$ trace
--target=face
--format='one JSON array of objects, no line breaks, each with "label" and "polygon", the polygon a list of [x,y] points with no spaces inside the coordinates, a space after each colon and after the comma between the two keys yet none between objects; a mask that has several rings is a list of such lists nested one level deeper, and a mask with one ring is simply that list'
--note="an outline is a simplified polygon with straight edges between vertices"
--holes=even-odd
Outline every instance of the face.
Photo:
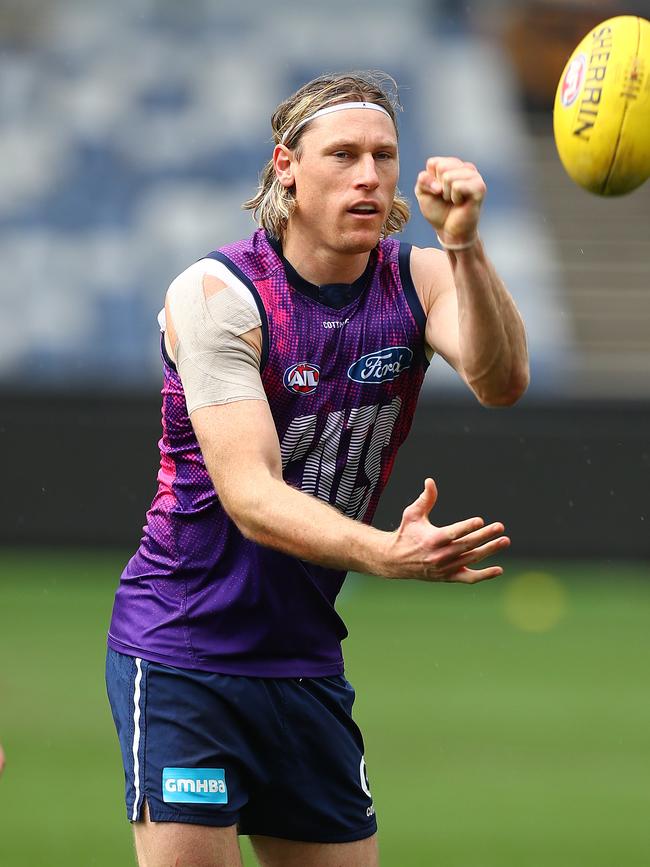
[{"label": "face", "polygon": [[389,117],[378,111],[365,109],[345,109],[316,119],[302,135],[298,158],[294,152],[287,151],[284,164],[276,149],[276,170],[281,181],[286,187],[295,186],[296,206],[288,229],[313,243],[341,253],[369,252],[378,242],[382,227],[392,206],[399,174],[398,149],[395,127]]}]

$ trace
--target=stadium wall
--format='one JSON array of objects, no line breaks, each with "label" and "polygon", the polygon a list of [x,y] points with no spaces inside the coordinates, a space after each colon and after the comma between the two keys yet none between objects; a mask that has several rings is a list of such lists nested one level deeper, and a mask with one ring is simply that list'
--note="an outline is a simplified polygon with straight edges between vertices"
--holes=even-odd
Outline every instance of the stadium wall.
[{"label": "stadium wall", "polygon": [[[440,500],[431,517],[439,525],[480,513],[488,520],[503,520],[513,541],[513,553],[522,556],[569,556],[615,558],[642,558],[650,555],[650,407],[645,403],[553,403],[527,402],[508,410],[487,410],[467,401],[451,400],[439,403],[423,402],[416,415],[410,436],[402,449],[375,523],[386,528],[397,525],[402,508],[417,496],[425,474],[436,478]],[[154,493],[158,458],[156,445],[160,432],[160,410],[157,396],[28,395],[0,394],[0,443],[2,448],[3,494],[0,498],[0,543],[27,545],[136,545],[147,507]]]}]

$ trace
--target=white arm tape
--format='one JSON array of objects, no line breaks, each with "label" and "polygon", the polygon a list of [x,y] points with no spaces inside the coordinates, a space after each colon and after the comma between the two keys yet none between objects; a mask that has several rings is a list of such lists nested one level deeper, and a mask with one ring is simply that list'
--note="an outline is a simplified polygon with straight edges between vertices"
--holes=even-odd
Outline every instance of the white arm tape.
[{"label": "white arm tape", "polygon": [[[202,407],[250,399],[267,400],[261,379],[259,354],[241,335],[261,326],[260,315],[249,290],[222,263],[206,259],[194,264],[173,281],[167,294],[171,316],[178,340],[174,347],[177,369],[183,385],[188,413]],[[226,283],[225,287],[206,298],[202,281],[206,274],[211,274]]]}]

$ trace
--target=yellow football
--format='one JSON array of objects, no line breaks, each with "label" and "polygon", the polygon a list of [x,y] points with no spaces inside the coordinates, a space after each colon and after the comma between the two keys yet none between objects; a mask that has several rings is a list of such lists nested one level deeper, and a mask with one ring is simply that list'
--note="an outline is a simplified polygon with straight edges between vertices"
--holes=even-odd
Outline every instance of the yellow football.
[{"label": "yellow football", "polygon": [[628,193],[643,183],[650,175],[650,21],[636,16],[619,16],[604,21],[589,32],[576,48],[566,64],[556,92],[553,117],[555,141],[561,161],[570,177],[585,189],[602,196],[614,196]]}]

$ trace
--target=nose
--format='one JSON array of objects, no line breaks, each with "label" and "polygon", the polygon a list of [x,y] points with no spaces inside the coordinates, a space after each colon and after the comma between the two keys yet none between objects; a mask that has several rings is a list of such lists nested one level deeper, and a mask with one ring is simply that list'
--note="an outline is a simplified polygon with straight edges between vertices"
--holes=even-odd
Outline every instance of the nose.
[{"label": "nose", "polygon": [[365,154],[358,160],[358,171],[355,186],[365,188],[370,190],[375,189],[379,186],[379,178],[374,158],[372,154]]}]

